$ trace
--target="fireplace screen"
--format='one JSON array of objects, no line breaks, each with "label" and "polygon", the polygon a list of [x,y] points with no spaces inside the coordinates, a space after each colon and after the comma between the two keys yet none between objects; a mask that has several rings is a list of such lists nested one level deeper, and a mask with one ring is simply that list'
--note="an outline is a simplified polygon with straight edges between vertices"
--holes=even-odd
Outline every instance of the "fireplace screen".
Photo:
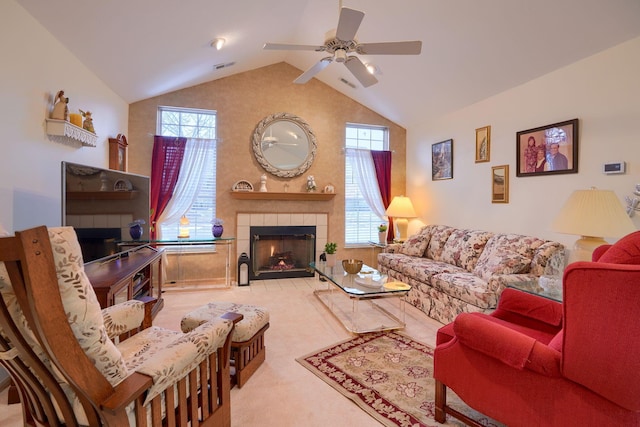
[{"label": "fireplace screen", "polygon": [[251,279],[255,280],[276,278],[313,277],[314,273],[308,265],[315,260],[315,240],[316,226],[271,226],[255,227],[251,226],[250,230],[251,240]]}]

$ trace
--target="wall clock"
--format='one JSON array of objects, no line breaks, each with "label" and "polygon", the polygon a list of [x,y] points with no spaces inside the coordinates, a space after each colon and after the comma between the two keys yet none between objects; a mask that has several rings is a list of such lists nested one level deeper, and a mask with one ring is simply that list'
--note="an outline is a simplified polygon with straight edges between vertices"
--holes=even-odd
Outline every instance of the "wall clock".
[{"label": "wall clock", "polygon": [[115,170],[123,171],[127,171],[127,148],[128,144],[126,138],[123,134],[118,134],[116,138],[109,138],[109,168]]}]

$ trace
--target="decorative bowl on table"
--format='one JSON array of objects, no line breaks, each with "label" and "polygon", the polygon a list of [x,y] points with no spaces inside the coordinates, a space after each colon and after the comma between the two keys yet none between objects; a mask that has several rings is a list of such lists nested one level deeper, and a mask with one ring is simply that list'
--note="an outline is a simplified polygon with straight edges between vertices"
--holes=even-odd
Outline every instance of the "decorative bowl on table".
[{"label": "decorative bowl on table", "polygon": [[362,260],[352,259],[344,259],[346,260],[342,260],[342,265],[344,270],[349,274],[355,274],[359,273],[363,265],[363,261]]}]

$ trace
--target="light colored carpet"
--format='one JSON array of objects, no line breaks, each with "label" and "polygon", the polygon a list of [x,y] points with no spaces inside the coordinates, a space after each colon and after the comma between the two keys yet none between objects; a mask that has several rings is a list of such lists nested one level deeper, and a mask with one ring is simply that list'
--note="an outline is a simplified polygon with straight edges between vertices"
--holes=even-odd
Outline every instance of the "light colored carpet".
[{"label": "light colored carpet", "polygon": [[[258,305],[268,308],[270,312],[270,328],[265,332],[266,360],[242,389],[234,388],[231,393],[232,426],[244,427],[263,426],[293,427],[302,425],[312,427],[329,425],[359,427],[380,425],[377,421],[299,364],[294,359],[318,349],[352,337],[312,293],[315,288],[326,288],[326,284],[314,278],[253,281],[250,286],[219,289],[203,286],[193,287],[167,286],[164,293],[165,307],[154,320],[156,325],[178,330],[182,315],[210,301],[230,301]],[[437,329],[442,325],[411,306],[406,304],[406,327],[403,333],[427,345],[434,346]],[[19,405],[6,405],[6,391],[0,395],[0,426],[16,427],[22,425]]]}]

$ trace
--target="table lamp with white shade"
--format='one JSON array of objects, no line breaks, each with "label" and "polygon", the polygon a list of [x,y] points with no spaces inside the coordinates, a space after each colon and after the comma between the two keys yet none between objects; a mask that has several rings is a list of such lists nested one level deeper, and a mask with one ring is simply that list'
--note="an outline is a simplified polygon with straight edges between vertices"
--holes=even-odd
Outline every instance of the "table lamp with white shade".
[{"label": "table lamp with white shade", "polygon": [[411,201],[407,196],[395,196],[389,206],[385,211],[386,215],[395,219],[395,223],[398,234],[395,239],[398,241],[403,241],[407,239],[408,225],[408,218],[413,218],[417,216]]},{"label": "table lamp with white shade", "polygon": [[569,258],[569,263],[577,261],[591,261],[594,249],[608,243],[602,238],[619,238],[637,230],[627,214],[621,202],[612,190],[599,190],[593,187],[586,190],[575,190],[562,208],[552,224],[552,229],[557,232],[582,236],[576,242]]}]

